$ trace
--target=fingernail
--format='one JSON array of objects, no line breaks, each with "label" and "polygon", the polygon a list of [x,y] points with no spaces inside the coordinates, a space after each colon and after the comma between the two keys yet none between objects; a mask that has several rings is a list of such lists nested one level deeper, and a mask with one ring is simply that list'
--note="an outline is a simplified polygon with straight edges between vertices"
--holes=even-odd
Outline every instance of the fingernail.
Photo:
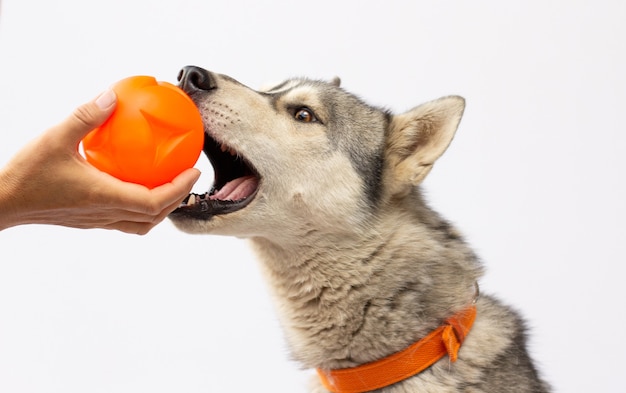
[{"label": "fingernail", "polygon": [[105,110],[109,108],[114,104],[116,100],[116,96],[114,90],[110,89],[101,94],[96,100],[95,103],[101,110]]}]

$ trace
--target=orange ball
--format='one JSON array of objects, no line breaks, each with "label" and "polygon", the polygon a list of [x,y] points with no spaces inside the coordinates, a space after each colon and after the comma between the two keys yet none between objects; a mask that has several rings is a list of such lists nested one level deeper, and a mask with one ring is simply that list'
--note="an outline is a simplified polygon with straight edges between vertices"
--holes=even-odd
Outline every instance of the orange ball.
[{"label": "orange ball", "polygon": [[105,123],[88,134],[82,141],[84,154],[88,162],[97,168],[122,180],[139,184],[152,188],[169,182],[185,169],[193,167],[197,161],[202,149],[204,137],[204,130],[201,116],[198,109],[189,96],[179,88],[166,82],[158,82],[152,76],[134,76],[119,81],[112,87],[117,96],[117,105],[112,115]]}]

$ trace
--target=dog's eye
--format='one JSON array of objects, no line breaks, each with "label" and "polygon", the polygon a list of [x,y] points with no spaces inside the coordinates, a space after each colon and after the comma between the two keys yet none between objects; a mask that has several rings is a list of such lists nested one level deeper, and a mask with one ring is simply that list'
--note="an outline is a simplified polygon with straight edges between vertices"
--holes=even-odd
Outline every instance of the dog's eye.
[{"label": "dog's eye", "polygon": [[311,110],[305,107],[303,108],[299,108],[295,111],[294,116],[295,119],[301,122],[308,123],[315,122],[319,121]]}]

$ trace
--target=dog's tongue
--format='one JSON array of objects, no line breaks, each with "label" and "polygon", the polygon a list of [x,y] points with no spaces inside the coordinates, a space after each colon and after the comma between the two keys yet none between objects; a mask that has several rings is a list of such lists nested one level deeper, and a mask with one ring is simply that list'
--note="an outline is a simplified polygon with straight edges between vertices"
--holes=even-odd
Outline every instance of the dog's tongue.
[{"label": "dog's tongue", "polygon": [[215,200],[230,200],[235,201],[244,199],[252,194],[257,187],[258,181],[255,176],[246,176],[244,177],[238,178],[227,183],[218,191],[214,194],[210,196],[210,199]]}]

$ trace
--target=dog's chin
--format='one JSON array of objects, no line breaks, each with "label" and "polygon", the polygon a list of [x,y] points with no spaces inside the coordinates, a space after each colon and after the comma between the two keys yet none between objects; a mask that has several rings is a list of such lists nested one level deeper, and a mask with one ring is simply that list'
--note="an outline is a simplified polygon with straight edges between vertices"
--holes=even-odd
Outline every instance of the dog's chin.
[{"label": "dog's chin", "polygon": [[261,179],[257,171],[244,156],[230,146],[216,140],[205,132],[203,152],[208,158],[214,170],[214,182],[209,191],[203,194],[192,193],[169,215],[175,223],[186,219],[207,221],[216,216],[229,214],[245,208],[256,196],[260,187]]},{"label": "dog's chin", "polygon": [[199,194],[190,194],[170,215],[171,218],[184,219],[186,218],[200,220],[209,220],[215,216],[229,214],[240,210],[247,206],[254,198],[257,192],[255,179],[245,180],[245,182],[251,184],[244,187],[249,188],[255,187],[252,193],[237,199],[227,199],[223,200],[217,199],[212,199],[211,193]]}]

